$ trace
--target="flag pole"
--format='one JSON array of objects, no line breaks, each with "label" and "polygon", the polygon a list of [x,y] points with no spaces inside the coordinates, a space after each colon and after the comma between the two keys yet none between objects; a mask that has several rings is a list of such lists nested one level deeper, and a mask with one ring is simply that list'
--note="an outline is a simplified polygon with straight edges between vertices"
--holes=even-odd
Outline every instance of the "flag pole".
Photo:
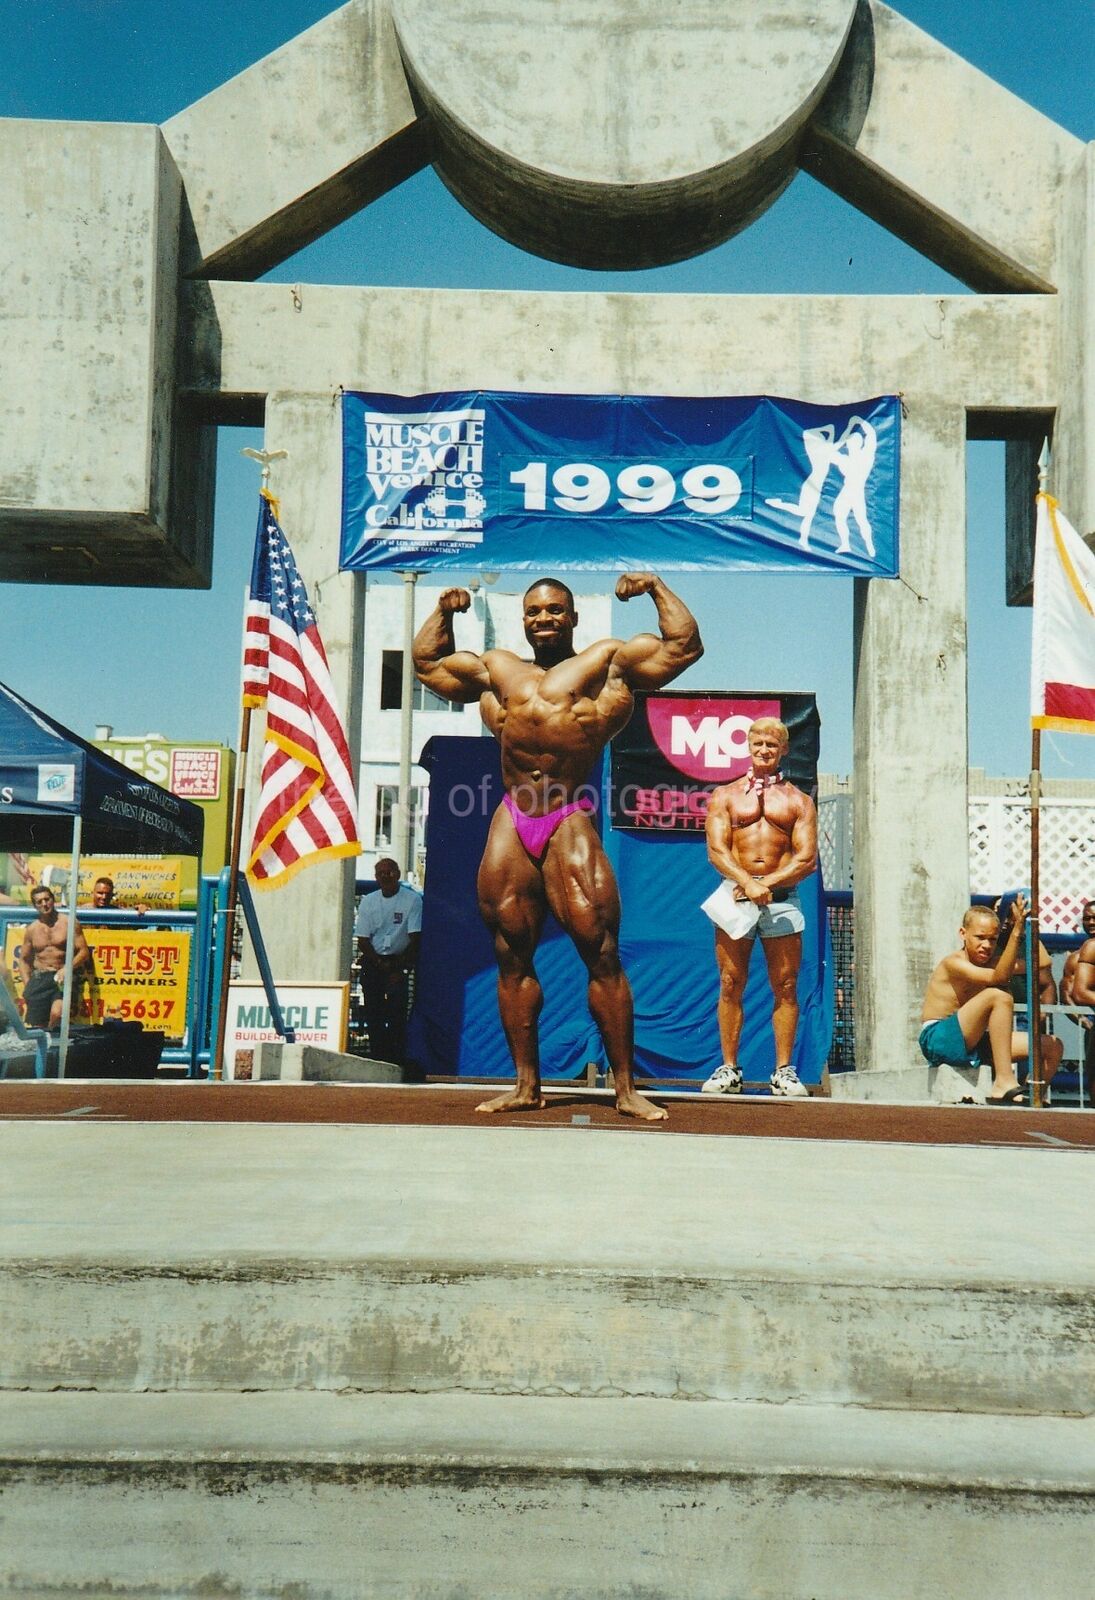
[{"label": "flag pole", "polygon": [[[234,802],[233,823],[226,902],[224,910],[223,955],[218,1010],[217,1034],[212,1062],[212,1080],[218,1082],[223,1080],[223,1064],[230,982],[238,905],[239,864],[241,853],[250,726],[252,707],[244,704],[242,711]],[[262,464],[262,490],[269,492],[270,462],[288,457],[286,450],[264,451],[245,448],[239,453]]]},{"label": "flag pole", "polygon": [[[1040,819],[1041,785],[1040,756],[1041,728],[1032,726],[1031,741],[1030,804],[1030,880],[1031,902],[1028,923],[1029,930],[1027,964],[1028,1013],[1028,1062],[1033,1107],[1043,1107],[1040,971],[1040,932],[1039,909],[1040,883]],[[1049,461],[1049,440],[1045,438],[1038,460],[1038,496],[1046,495]]]}]

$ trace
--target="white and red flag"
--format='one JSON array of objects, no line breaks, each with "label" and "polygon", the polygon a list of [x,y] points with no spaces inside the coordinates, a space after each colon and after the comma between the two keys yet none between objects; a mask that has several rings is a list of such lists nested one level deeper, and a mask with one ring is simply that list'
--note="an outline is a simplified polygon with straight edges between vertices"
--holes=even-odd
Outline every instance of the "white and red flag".
[{"label": "white and red flag", "polygon": [[263,489],[245,625],[243,704],[267,711],[258,811],[247,870],[257,888],[278,887],[303,867],[328,858],[361,854],[356,817],[356,798],[350,756],[317,623],[290,547],[280,527],[278,501]]},{"label": "white and red flag", "polygon": [[1064,516],[1054,498],[1041,493],[1037,497],[1037,514],[1033,596],[1031,715],[1032,727],[1095,734],[1095,555]]}]

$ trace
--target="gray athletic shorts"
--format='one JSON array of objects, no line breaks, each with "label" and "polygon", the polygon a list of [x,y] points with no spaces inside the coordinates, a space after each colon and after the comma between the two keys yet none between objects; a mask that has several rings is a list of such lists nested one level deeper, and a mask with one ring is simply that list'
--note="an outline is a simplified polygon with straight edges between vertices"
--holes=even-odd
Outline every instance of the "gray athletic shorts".
[{"label": "gray athletic shorts", "polygon": [[728,880],[724,880],[700,907],[707,916],[732,939],[752,938],[758,935],[765,940],[801,933],[806,925],[796,887],[783,892],[786,898],[758,907],[748,900],[736,900],[733,893],[734,885]]}]

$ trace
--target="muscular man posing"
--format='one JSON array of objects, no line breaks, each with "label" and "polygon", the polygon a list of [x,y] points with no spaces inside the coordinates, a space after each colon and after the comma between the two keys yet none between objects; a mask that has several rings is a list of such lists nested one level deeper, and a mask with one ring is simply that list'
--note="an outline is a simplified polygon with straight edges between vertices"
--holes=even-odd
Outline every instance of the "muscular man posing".
[{"label": "muscular man posing", "polygon": [[[58,913],[52,892],[48,887],[40,886],[32,890],[31,899],[38,919],[28,927],[18,956],[24,984],[25,1018],[27,1025],[53,1029],[60,1025],[62,1013],[62,984],[68,926],[67,917]],[[74,927],[73,966],[74,989],[72,1012],[75,1016],[83,974],[79,971],[91,962],[91,952],[78,920]]]},{"label": "muscular man posing", "polygon": [[743,1080],[736,1058],[743,1022],[742,1001],[754,936],[761,936],[772,992],[776,1069],[770,1081],[774,1096],[805,1097],[808,1092],[790,1063],[798,1020],[797,981],[801,958],[801,932],[805,925],[795,887],[817,867],[817,818],[812,799],[782,777],[780,766],[789,745],[786,725],[774,718],[760,718],[751,725],[747,734],[752,767],[747,775],[715,790],[709,799],[706,828],[709,858],[725,881],[703,906],[716,925],[715,940],[720,983],[718,1021],[723,1063],[701,1088],[708,1093],[740,1093]]},{"label": "muscular man posing", "polygon": [[618,1111],[646,1120],[662,1120],[666,1114],[634,1089],[632,995],[618,956],[619,896],[612,870],[589,816],[593,801],[581,795],[605,746],[630,718],[635,691],[663,688],[703,654],[696,622],[682,602],[653,574],[627,574],[618,579],[615,595],[623,601],[648,593],[656,606],[661,637],[641,633],[626,642],[610,637],[575,654],[572,638],[578,618],[570,588],[554,579],[536,581],[524,596],[524,632],[533,653],[531,662],[499,648],[478,655],[455,649],[452,617],[470,607],[470,594],[459,587],[445,591],[414,640],[414,660],[418,678],[449,701],[479,702],[484,722],[500,743],[506,793],[492,820],[477,882],[480,910],[494,938],[501,1020],[516,1068],[516,1089],[480,1104],[479,1111],[492,1112],[542,1107],[538,1035],[542,995],[533,958],[548,907],[572,939],[589,973],[588,1000],[612,1069]]}]

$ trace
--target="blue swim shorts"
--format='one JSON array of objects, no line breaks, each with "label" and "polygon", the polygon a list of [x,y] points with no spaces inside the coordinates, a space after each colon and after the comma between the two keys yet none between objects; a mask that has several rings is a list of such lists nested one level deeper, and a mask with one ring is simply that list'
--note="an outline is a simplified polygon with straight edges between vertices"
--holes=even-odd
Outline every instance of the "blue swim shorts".
[{"label": "blue swim shorts", "polygon": [[982,1065],[976,1048],[972,1049],[966,1044],[956,1013],[944,1018],[924,1022],[919,1035],[919,1045],[923,1055],[930,1065],[937,1066],[944,1064],[960,1067],[976,1068]]}]

